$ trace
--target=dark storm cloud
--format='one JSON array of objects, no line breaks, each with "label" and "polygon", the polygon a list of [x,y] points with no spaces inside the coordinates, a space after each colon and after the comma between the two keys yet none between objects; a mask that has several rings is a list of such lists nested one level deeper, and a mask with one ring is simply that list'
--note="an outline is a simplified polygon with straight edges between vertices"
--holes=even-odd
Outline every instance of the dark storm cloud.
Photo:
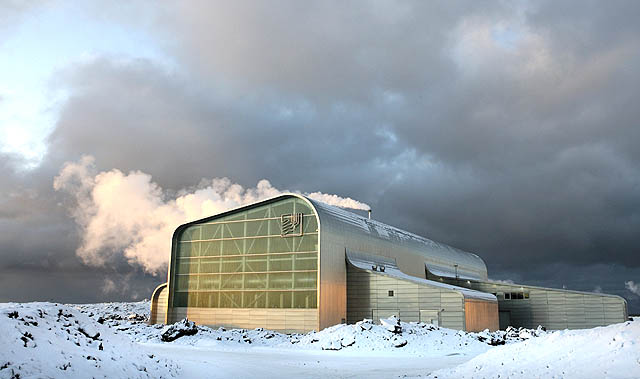
[{"label": "dark storm cloud", "polygon": [[[551,159],[519,172],[492,174],[485,171],[460,170],[439,172],[433,175],[418,172],[389,190],[399,195],[394,206],[409,212],[407,223],[424,230],[423,234],[431,235],[438,234],[443,239],[454,245],[477,251],[488,261],[496,259],[518,265],[537,260],[570,262],[580,264],[608,261],[637,267],[637,232],[640,228],[638,195],[635,191],[640,185],[638,169],[598,148],[568,151],[559,159]],[[414,188],[423,188],[418,194]]]},{"label": "dark storm cloud", "polygon": [[47,301],[65,303],[80,303],[139,300],[148,299],[158,282],[158,278],[154,278],[139,271],[124,268],[117,272],[100,269],[76,268],[68,268],[41,270],[21,266],[1,271],[0,284],[3,289],[0,293],[0,302]]},{"label": "dark storm cloud", "polygon": [[[123,299],[141,299],[149,296],[153,286],[158,280],[142,273],[139,269],[129,266],[124,259],[112,261],[107,267],[87,268],[75,255],[78,239],[76,226],[68,216],[63,197],[54,192],[51,183],[59,167],[45,163],[34,170],[24,170],[24,161],[18,156],[0,153],[0,231],[0,301],[48,300],[62,302],[76,302],[103,301]],[[107,291],[104,284],[115,279],[126,292],[115,290]]]},{"label": "dark storm cloud", "polygon": [[430,5],[419,2],[408,3],[362,2],[320,2],[303,4],[293,1],[261,2],[242,1],[231,3],[199,1],[195,3],[178,5],[161,14],[159,22],[167,34],[178,35],[179,42],[171,47],[191,67],[215,81],[230,82],[241,90],[265,87],[310,97],[317,101],[367,100],[372,95],[368,92],[376,88],[420,88],[439,75],[448,63],[440,57],[443,42],[448,39],[449,30],[458,22],[463,11],[474,12],[481,6],[473,2],[449,6]]},{"label": "dark storm cloud", "polygon": [[[162,186],[175,190],[196,184],[203,177],[227,176],[247,186],[264,177],[280,188],[329,192],[353,197],[373,205],[375,218],[480,254],[499,278],[519,279],[541,285],[557,285],[564,272],[568,288],[592,290],[581,278],[588,275],[596,285],[615,293],[614,277],[623,296],[625,279],[638,281],[640,216],[639,111],[635,104],[640,83],[640,28],[634,18],[640,5],[634,2],[540,2],[533,4],[512,3],[356,2],[212,2],[168,3],[145,12],[143,26],[174,63],[100,57],[61,70],[55,84],[70,92],[50,141],[46,163],[32,175],[40,175],[39,195],[48,198],[52,179],[64,162],[92,153],[100,169],[143,170]],[[69,236],[56,251],[72,260],[77,236],[62,206],[50,211]],[[102,5],[96,13],[130,27],[142,27],[120,9]],[[5,209],[16,230],[25,222],[15,213],[48,205],[28,204]],[[19,239],[2,242],[20,250]],[[32,227],[44,222],[33,215]]]},{"label": "dark storm cloud", "polygon": [[376,133],[375,119],[364,110],[340,107],[320,108],[311,103],[295,98],[292,103],[276,95],[257,96],[252,94],[240,97],[222,98],[147,61],[134,61],[116,64],[105,59],[72,68],[67,83],[71,83],[72,93],[62,110],[57,127],[50,138],[50,158],[57,162],[77,159],[79,153],[95,155],[97,164],[104,169],[140,170],[151,173],[160,184],[178,189],[188,184],[196,184],[202,177],[227,176],[248,184],[253,184],[264,175],[286,184],[311,169],[359,167],[369,164],[373,156],[362,152],[366,146],[375,147],[376,157],[385,157],[399,149],[385,145],[385,136]]},{"label": "dark storm cloud", "polygon": [[30,172],[18,169],[22,162],[20,158],[5,154],[0,154],[0,175],[2,179],[0,183],[0,224],[3,232],[0,236],[0,254],[1,260],[0,265],[4,267],[13,266],[22,264],[27,265],[46,266],[50,264],[48,260],[51,250],[44,247],[43,242],[48,239],[50,240],[48,247],[54,250],[65,243],[57,238],[61,230],[60,225],[69,222],[57,212],[56,203],[46,196],[41,196],[45,193],[49,193],[46,179]]},{"label": "dark storm cloud", "polygon": [[[577,9],[553,2],[519,6],[496,3],[490,8],[469,3],[460,8],[421,3],[384,4],[375,6],[357,2],[338,8],[332,3],[309,6],[238,2],[233,5],[206,2],[171,9],[162,20],[164,31],[180,37],[172,48],[189,68],[211,81],[238,90],[270,91],[283,96],[278,101],[304,100],[323,116],[340,106],[346,113],[368,115],[345,126],[355,135],[366,138],[376,131],[387,131],[395,141],[390,150],[379,151],[380,141],[363,142],[358,146],[343,145],[336,131],[322,127],[335,151],[295,138],[293,145],[321,152],[335,184],[348,171],[342,188],[367,196],[361,188],[384,187],[382,209],[398,208],[409,214],[405,226],[434,232],[450,242],[511,263],[540,259],[587,264],[604,260],[637,267],[639,243],[634,235],[640,224],[638,148],[637,108],[632,106],[640,80],[639,33],[633,15],[635,3],[617,2],[601,12],[602,4],[592,1]],[[275,167],[266,167],[269,177],[286,182]],[[330,159],[340,156],[342,165]],[[316,118],[309,123],[321,126]],[[363,199],[375,204],[376,198]],[[398,163],[377,165],[394,160]]]}]

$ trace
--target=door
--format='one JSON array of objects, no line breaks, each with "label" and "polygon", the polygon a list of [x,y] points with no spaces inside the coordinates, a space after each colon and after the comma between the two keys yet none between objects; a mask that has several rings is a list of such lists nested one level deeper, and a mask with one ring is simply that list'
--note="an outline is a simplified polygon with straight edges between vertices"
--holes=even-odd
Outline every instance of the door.
[{"label": "door", "polygon": [[384,318],[384,319],[388,318],[392,316],[397,316],[395,317],[400,318],[400,314],[399,309],[373,309],[372,312],[372,318],[375,324],[380,322],[379,320]]},{"label": "door", "polygon": [[504,331],[507,327],[511,325],[510,311],[499,311],[499,328]]},{"label": "door", "polygon": [[439,326],[440,320],[439,321],[440,312],[437,310],[420,310],[420,322],[425,323],[433,324],[435,326]]}]

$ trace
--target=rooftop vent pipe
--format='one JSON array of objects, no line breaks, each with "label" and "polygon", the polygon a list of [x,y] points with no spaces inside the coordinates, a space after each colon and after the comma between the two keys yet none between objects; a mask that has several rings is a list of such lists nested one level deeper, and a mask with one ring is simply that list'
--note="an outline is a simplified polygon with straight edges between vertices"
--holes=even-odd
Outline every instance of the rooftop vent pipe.
[{"label": "rooftop vent pipe", "polygon": [[371,215],[372,211],[370,208],[368,211],[368,218],[371,219]]}]

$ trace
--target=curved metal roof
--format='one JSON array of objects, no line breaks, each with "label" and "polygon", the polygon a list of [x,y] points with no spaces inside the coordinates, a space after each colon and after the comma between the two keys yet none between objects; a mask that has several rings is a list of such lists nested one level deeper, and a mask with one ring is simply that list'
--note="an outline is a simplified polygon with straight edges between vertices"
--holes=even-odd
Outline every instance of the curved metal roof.
[{"label": "curved metal roof", "polygon": [[333,229],[339,229],[344,234],[349,233],[349,239],[358,237],[372,239],[402,247],[413,254],[421,256],[428,270],[434,275],[454,278],[483,280],[487,280],[487,269],[483,260],[475,254],[458,249],[403,230],[331,205],[314,200],[302,195],[292,194],[298,197],[304,198],[314,205],[322,227],[328,223],[334,224]]},{"label": "curved metal roof", "polygon": [[[314,209],[319,220],[321,233],[326,233],[329,229],[335,235],[339,233],[347,245],[351,242],[385,245],[385,250],[390,252],[395,258],[402,258],[402,254],[409,254],[420,257],[428,271],[434,275],[453,278],[476,280],[487,280],[487,269],[485,263],[479,256],[383,223],[313,199],[297,193],[285,193],[235,208],[215,215],[181,225],[174,233],[174,240],[182,229],[190,225],[203,222],[285,197],[296,197],[307,201]],[[424,273],[424,269],[414,268],[415,273],[420,272]],[[366,252],[376,254],[375,250]]]}]

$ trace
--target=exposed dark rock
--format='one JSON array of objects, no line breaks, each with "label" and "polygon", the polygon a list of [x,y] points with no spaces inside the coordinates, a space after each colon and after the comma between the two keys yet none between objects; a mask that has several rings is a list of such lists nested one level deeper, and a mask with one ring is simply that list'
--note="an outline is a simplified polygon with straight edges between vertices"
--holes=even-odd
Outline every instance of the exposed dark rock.
[{"label": "exposed dark rock", "polygon": [[161,337],[162,342],[170,342],[175,340],[183,336],[195,335],[199,331],[195,323],[186,319],[186,318],[172,325],[166,327],[166,329],[162,332]]}]

